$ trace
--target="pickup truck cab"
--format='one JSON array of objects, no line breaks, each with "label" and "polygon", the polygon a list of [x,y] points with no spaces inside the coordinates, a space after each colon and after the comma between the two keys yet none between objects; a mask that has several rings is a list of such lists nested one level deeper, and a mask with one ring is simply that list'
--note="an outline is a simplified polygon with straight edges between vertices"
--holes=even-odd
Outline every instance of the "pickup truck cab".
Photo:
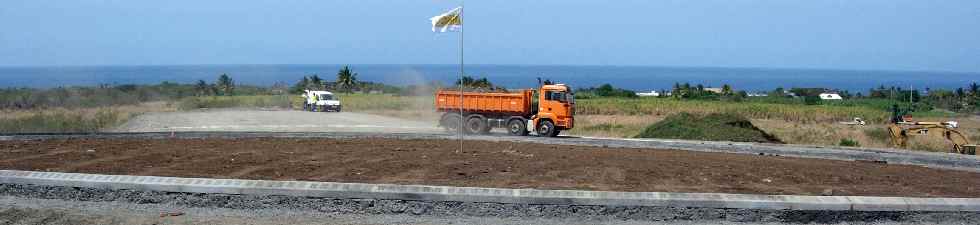
[{"label": "pickup truck cab", "polygon": [[326,112],[330,111],[339,112],[342,110],[341,102],[329,91],[315,91],[305,90],[303,95],[304,101],[304,110],[315,112]]}]

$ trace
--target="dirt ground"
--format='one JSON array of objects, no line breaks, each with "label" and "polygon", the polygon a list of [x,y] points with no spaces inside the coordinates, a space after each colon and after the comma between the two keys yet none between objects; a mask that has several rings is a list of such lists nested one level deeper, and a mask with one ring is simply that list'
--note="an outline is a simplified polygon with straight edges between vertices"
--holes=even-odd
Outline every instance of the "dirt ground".
[{"label": "dirt ground", "polygon": [[175,112],[161,112],[141,114],[109,132],[143,132],[228,131],[280,132],[353,132],[390,133],[443,133],[443,129],[437,127],[433,120],[423,121],[415,121],[395,117],[381,116],[363,113],[345,112],[311,112],[291,110],[222,109],[202,109],[198,110]]},{"label": "dirt ground", "polygon": [[0,169],[92,173],[193,177],[411,184],[490,187],[619,191],[710,192],[768,194],[900,196],[925,197],[980,197],[980,173],[934,169],[916,166],[893,165],[869,162],[860,162],[652,149],[627,149],[482,141],[466,141],[466,151],[455,153],[458,142],[449,140],[350,139],[253,138],[249,139],[76,139],[33,141],[0,141]]}]

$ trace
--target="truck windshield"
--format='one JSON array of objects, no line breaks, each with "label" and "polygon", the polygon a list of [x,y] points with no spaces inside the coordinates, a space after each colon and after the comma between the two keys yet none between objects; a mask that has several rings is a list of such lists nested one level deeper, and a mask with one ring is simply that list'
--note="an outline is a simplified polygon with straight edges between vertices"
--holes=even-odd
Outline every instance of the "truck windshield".
[{"label": "truck windshield", "polygon": [[329,94],[323,94],[319,96],[319,100],[333,100],[333,96]]},{"label": "truck windshield", "polygon": [[546,100],[553,100],[561,102],[568,102],[568,94],[567,94],[564,92],[546,92]]}]

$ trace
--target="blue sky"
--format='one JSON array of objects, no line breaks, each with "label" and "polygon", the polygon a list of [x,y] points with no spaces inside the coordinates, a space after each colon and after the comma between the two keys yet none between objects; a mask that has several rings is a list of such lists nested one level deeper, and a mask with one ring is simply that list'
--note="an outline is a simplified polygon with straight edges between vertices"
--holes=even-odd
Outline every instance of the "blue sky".
[{"label": "blue sky", "polygon": [[[980,0],[915,1],[901,0],[814,1],[810,0],[592,1],[556,0],[510,1],[466,1],[466,59],[468,63],[485,64],[637,65],[674,66],[813,68],[891,70],[926,70],[980,72]],[[216,0],[200,1],[176,0],[165,1],[133,0],[4,0],[0,18],[0,66],[226,64],[452,64],[458,62],[456,34],[432,34],[427,19],[457,5],[459,1],[427,0],[383,1],[379,0],[239,1]]]}]

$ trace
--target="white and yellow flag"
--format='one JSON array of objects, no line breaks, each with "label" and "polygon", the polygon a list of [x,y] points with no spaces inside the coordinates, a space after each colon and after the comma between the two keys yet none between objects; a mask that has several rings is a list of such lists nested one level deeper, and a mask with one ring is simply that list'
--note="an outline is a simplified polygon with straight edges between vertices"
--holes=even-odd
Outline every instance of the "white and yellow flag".
[{"label": "white and yellow flag", "polygon": [[462,27],[462,7],[458,7],[454,9],[447,12],[431,18],[430,19],[432,23],[432,32],[451,32],[460,30]]}]

